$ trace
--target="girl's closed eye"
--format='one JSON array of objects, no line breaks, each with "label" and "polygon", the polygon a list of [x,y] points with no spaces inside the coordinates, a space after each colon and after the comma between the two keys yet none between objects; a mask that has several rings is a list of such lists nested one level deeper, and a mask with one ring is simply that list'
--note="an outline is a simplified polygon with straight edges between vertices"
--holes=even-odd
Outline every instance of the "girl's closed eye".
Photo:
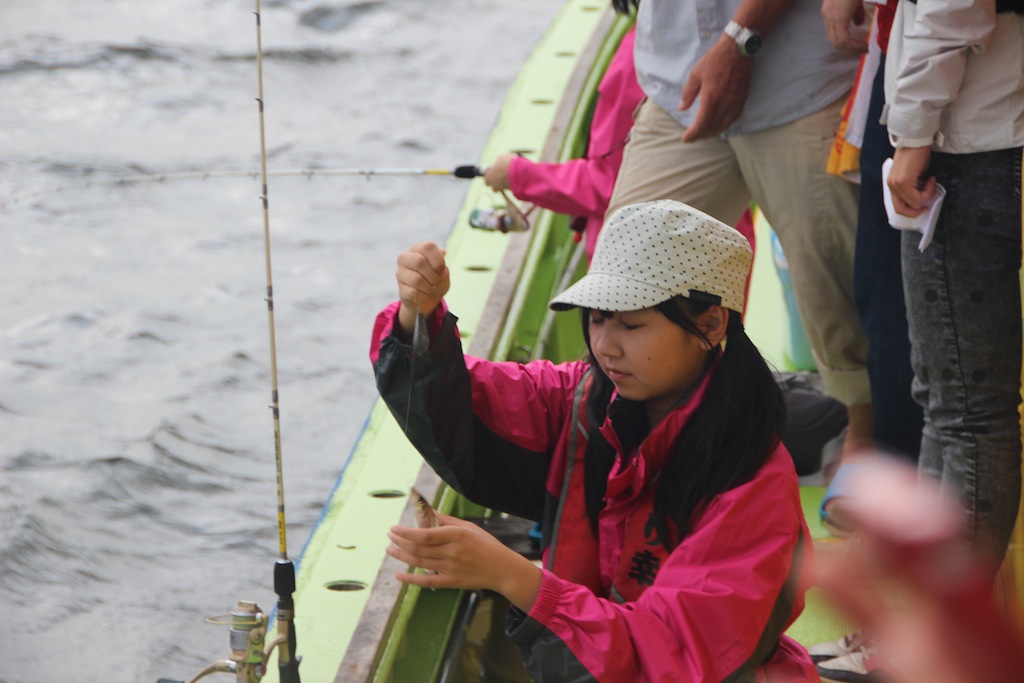
[{"label": "girl's closed eye", "polygon": [[622,315],[619,321],[623,328],[627,330],[634,330],[643,326],[643,321],[635,316],[628,316]]}]

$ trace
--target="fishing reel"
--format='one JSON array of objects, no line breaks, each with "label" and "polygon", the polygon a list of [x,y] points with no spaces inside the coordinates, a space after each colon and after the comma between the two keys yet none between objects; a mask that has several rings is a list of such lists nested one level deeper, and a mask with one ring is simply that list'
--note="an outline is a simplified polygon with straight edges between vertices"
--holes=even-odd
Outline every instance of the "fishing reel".
[{"label": "fishing reel", "polygon": [[519,220],[516,214],[495,209],[474,209],[469,216],[469,222],[470,226],[477,229],[504,233],[513,232],[525,232],[529,226],[525,221]]},{"label": "fishing reel", "polygon": [[[235,673],[237,683],[258,683],[266,673],[266,663],[274,648],[287,641],[283,635],[265,645],[268,618],[254,602],[238,601],[231,614],[206,618],[207,623],[218,625],[228,625],[230,629],[229,635],[231,654],[229,659],[214,661],[190,679],[187,683],[194,683],[212,673]],[[180,680],[161,678],[156,683],[186,683]]]},{"label": "fishing reel", "polygon": [[524,212],[503,189],[500,193],[506,202],[506,209],[474,209],[470,214],[468,221],[471,227],[481,230],[505,233],[514,232],[524,232],[530,229],[529,216],[536,207],[531,205]]}]

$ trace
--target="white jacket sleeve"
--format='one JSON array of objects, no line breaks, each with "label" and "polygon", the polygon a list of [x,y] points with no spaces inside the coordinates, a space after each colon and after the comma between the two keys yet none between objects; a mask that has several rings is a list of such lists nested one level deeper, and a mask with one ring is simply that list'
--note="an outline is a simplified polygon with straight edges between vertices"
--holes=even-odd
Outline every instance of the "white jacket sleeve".
[{"label": "white jacket sleeve", "polygon": [[893,28],[894,40],[886,68],[889,76],[887,124],[894,146],[929,146],[940,132],[940,123],[944,110],[961,92],[969,52],[983,52],[996,25],[995,0],[918,0],[916,5],[906,0],[901,0]]}]

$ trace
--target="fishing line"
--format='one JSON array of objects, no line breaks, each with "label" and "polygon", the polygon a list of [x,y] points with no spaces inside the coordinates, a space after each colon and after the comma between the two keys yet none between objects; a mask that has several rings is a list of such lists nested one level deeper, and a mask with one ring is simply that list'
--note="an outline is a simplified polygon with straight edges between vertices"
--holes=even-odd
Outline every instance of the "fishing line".
[{"label": "fishing line", "polygon": [[[405,129],[411,133],[414,139],[421,139],[416,127],[416,121],[412,114],[412,109],[408,91],[404,80],[401,80],[399,90],[404,106],[401,110],[406,119]],[[434,242],[440,244],[443,240],[438,238],[438,227],[434,219],[429,193],[422,174],[420,174],[419,186],[424,208],[427,213],[427,221],[430,227]],[[394,7],[393,1],[389,0],[383,5],[386,12],[390,14],[396,25],[400,22],[401,17]],[[401,48],[397,41],[395,31],[386,31],[393,48],[396,52],[400,52]],[[475,167],[463,167],[475,169],[477,173],[473,176],[482,174]]]},{"label": "fishing line", "polygon": [[[402,427],[403,431],[408,437],[412,397],[417,367],[420,361],[428,355],[430,344],[428,323],[424,315],[417,310],[411,340],[412,352],[410,362],[409,390],[405,418]],[[438,225],[435,220],[425,180],[421,175],[419,182],[423,203],[434,242],[443,247],[444,240],[440,238]],[[399,90],[405,107],[402,111],[407,120],[406,127],[412,133],[414,138],[419,139],[416,129],[415,117],[411,115],[412,109],[408,91],[403,81]],[[470,178],[483,175],[477,166],[465,166],[461,167],[467,175],[457,176]],[[390,1],[383,5],[396,23],[401,20]],[[394,32],[388,32],[393,47],[397,51],[399,47]]]}]

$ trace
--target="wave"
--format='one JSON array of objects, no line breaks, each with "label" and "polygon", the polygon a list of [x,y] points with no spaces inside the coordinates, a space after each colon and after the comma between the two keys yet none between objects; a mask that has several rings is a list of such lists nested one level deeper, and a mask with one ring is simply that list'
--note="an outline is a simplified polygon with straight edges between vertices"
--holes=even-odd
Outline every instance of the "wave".
[{"label": "wave", "polygon": [[[153,41],[119,44],[115,43],[74,45],[63,43],[58,46],[51,44],[52,38],[46,37],[28,41],[20,46],[3,45],[0,54],[8,54],[8,61],[0,62],[0,78],[35,72],[48,72],[72,70],[85,70],[122,65],[128,66],[140,63],[165,63],[171,65],[187,65],[206,60],[217,62],[256,62],[255,50],[236,52],[211,51],[209,46],[187,46],[163,44]],[[263,60],[311,64],[332,64],[352,60],[353,52],[318,46],[298,47],[268,47],[263,50]]]},{"label": "wave", "polygon": [[[2,52],[15,55],[13,61],[0,64],[0,77],[39,71],[48,71],[90,69],[99,66],[105,66],[126,61],[165,62],[182,62],[189,54],[188,50],[158,44],[146,41],[130,44],[93,44],[71,45],[65,43],[55,44],[56,38],[36,36],[25,40],[23,45],[16,46],[6,45]],[[19,52],[27,53],[19,56]]]},{"label": "wave", "polygon": [[43,498],[32,506],[33,512],[25,515],[18,520],[9,537],[9,541],[0,556],[0,585],[10,592],[11,599],[27,605],[32,599],[32,590],[18,590],[56,584],[67,587],[106,580],[101,574],[88,569],[88,563],[82,561],[91,554],[89,548],[76,545],[74,539],[78,537],[65,525],[58,522],[67,515],[66,503],[50,498]]},{"label": "wave", "polygon": [[301,13],[299,20],[300,24],[324,32],[335,32],[346,28],[359,18],[383,7],[384,3],[380,0],[358,0],[338,6],[319,6],[311,8]]},{"label": "wave", "polygon": [[[353,53],[324,47],[314,46],[313,47],[283,48],[263,48],[263,61],[274,61],[291,62],[307,64],[330,64],[347,61],[353,58]],[[256,62],[256,52],[247,52],[228,54],[219,54],[214,57],[214,61],[227,62],[235,62],[239,61],[250,62]]]}]

